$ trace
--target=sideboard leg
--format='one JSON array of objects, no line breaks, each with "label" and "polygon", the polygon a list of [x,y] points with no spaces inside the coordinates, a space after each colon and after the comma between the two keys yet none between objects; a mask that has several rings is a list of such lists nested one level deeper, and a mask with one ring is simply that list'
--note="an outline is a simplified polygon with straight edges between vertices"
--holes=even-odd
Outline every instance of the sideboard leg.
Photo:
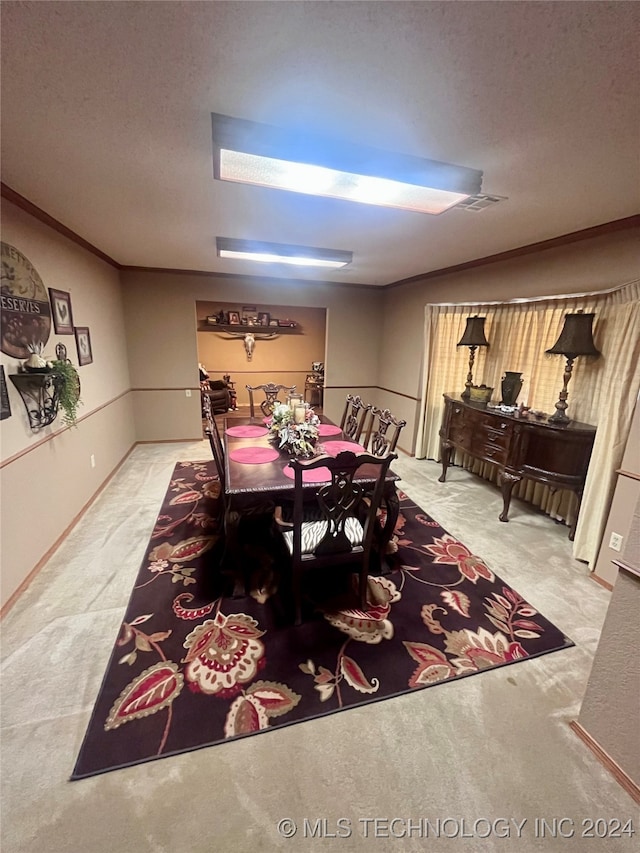
[{"label": "sideboard leg", "polygon": [[499,481],[501,485],[503,500],[503,510],[498,519],[503,522],[508,522],[508,515],[512,490],[515,484],[520,481],[521,477],[502,471],[499,477]]},{"label": "sideboard leg", "polygon": [[447,470],[450,463],[450,458],[452,450],[451,445],[445,444],[443,441],[441,444],[441,455],[442,473],[440,477],[438,478],[438,482],[445,482],[446,478]]}]

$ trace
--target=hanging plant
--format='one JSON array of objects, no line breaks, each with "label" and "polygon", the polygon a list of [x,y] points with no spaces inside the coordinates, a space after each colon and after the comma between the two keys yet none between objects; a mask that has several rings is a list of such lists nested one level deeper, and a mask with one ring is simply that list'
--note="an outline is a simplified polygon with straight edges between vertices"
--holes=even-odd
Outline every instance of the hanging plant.
[{"label": "hanging plant", "polygon": [[53,360],[52,365],[52,371],[54,375],[54,381],[57,387],[59,408],[63,411],[63,425],[72,427],[76,425],[78,408],[82,403],[80,395],[81,389],[79,375],[75,366],[68,360]]}]

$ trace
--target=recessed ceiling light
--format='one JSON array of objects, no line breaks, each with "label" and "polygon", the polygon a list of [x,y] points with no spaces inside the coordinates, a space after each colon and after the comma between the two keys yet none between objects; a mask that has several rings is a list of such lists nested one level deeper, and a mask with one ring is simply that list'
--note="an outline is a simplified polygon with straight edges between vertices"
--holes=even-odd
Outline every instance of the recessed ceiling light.
[{"label": "recessed ceiling light", "polygon": [[214,159],[214,178],[219,179],[433,214],[442,213],[470,196],[480,193],[483,172],[473,169],[407,155],[397,154],[325,138],[293,133],[272,126],[212,113]]},{"label": "recessed ceiling light", "polygon": [[343,267],[352,262],[352,252],[285,244],[216,237],[217,253],[221,258],[229,258],[271,263],[288,264],[312,267],[320,267],[338,269]]}]

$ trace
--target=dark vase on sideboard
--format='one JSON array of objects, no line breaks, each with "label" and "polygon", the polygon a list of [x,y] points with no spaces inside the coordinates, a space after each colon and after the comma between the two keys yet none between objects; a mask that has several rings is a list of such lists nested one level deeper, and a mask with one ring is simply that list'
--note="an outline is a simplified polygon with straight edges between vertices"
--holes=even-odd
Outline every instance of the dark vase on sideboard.
[{"label": "dark vase on sideboard", "polygon": [[501,404],[511,406],[515,405],[517,399],[523,385],[522,372],[506,371],[501,382],[501,393],[502,395]]}]

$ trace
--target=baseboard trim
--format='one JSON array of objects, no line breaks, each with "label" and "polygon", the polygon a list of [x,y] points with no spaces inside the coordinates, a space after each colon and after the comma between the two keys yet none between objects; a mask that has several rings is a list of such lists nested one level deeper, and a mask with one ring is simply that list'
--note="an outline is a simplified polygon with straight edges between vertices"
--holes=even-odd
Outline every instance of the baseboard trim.
[{"label": "baseboard trim", "polygon": [[135,442],[81,509],[51,546],[40,559],[5,603],[0,610],[0,619],[4,618],[9,611],[38,574],[43,567],[78,523],[128,458],[138,442]]},{"label": "baseboard trim", "polygon": [[613,585],[609,582],[599,577],[595,572],[591,572],[589,576],[592,580],[600,585],[609,591],[613,591]]},{"label": "baseboard trim", "polygon": [[640,786],[633,781],[628,775],[586,730],[576,721],[570,721],[569,726],[572,730],[583,742],[601,763],[632,798],[636,803],[640,804]]}]

